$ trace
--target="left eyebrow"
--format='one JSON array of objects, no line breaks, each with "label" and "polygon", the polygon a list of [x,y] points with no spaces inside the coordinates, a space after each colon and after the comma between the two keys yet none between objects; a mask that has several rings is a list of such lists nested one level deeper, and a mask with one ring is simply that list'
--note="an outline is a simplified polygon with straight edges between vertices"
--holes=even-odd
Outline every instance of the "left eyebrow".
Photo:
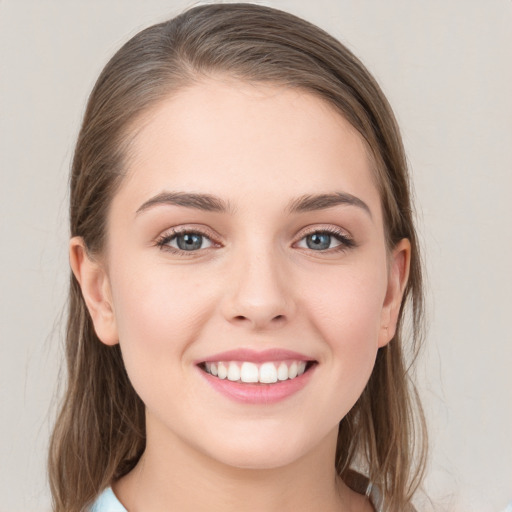
[{"label": "left eyebrow", "polygon": [[311,195],[304,195],[294,200],[288,205],[287,210],[291,213],[299,213],[327,209],[339,205],[348,205],[357,207],[363,209],[372,219],[372,214],[370,209],[366,203],[357,197],[347,193],[339,192],[334,193]]}]

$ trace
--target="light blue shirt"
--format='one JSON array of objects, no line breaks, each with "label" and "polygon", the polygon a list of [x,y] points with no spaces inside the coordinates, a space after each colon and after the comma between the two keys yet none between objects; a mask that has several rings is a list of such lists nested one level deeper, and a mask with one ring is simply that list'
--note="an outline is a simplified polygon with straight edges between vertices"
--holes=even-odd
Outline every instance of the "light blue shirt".
[{"label": "light blue shirt", "polygon": [[[97,499],[90,509],[90,512],[128,512],[119,501],[110,487],[103,491],[103,492]],[[367,490],[367,494],[370,498],[370,502],[375,506],[377,502],[381,501],[380,495],[375,487],[369,486]],[[512,502],[511,502],[503,512],[512,512]]]},{"label": "light blue shirt", "polygon": [[90,512],[128,512],[119,501],[115,495],[110,487],[105,489],[101,495],[97,499],[90,509]]},{"label": "light blue shirt", "polygon": [[[128,512],[119,501],[110,487],[103,491],[103,492],[97,499],[88,512]],[[369,485],[366,494],[369,497],[370,501],[377,511],[381,510],[376,504],[381,502],[381,498],[377,488],[373,486]]]}]

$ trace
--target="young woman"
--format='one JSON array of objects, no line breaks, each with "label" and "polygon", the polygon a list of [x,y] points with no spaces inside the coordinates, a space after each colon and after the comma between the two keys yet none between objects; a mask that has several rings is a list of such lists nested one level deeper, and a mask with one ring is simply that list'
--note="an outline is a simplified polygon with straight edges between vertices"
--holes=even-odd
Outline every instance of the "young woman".
[{"label": "young woman", "polygon": [[[105,67],[91,94],[74,156],[71,181],[71,283],[67,337],[68,388],[51,442],[49,469],[55,511],[245,510],[407,511],[421,479],[425,458],[424,423],[403,353],[415,354],[421,333],[422,295],[420,260],[413,221],[405,157],[392,110],[371,75],[345,47],[315,26],[284,12],[248,3],[199,6],[165,23],[147,28],[124,45]],[[408,305],[413,327],[412,339],[404,339],[401,331]]]}]

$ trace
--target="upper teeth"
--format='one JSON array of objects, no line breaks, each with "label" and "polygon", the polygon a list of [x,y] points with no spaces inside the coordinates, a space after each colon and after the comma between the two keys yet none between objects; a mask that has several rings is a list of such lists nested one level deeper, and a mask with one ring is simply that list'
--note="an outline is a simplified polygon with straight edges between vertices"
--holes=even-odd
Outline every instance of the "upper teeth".
[{"label": "upper teeth", "polygon": [[289,379],[293,379],[303,374],[306,367],[306,361],[298,361],[266,362],[259,365],[251,362],[208,362],[204,363],[206,372],[221,379],[227,379],[231,381],[240,381],[246,383],[273,383]]}]

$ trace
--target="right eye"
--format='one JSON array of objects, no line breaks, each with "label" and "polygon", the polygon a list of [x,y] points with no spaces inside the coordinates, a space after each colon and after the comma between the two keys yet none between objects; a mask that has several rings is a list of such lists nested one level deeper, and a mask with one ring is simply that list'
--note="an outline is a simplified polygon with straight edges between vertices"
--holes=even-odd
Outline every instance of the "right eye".
[{"label": "right eye", "polygon": [[202,233],[194,231],[173,231],[175,232],[165,234],[157,241],[157,245],[164,250],[170,250],[173,252],[192,252],[212,247],[213,243],[209,237]]}]

